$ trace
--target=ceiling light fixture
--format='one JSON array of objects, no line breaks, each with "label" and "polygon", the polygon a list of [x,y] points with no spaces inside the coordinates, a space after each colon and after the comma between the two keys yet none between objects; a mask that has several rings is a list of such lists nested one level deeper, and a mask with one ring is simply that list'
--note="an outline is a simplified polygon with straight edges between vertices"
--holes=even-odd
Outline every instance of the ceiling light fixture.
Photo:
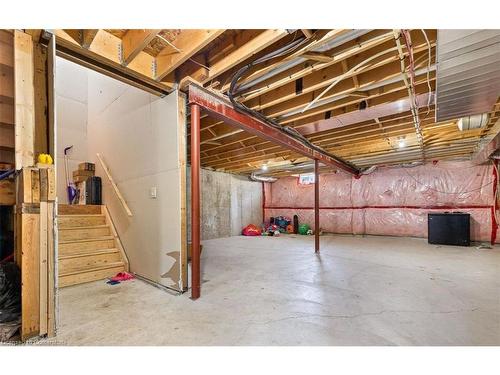
[{"label": "ceiling light fixture", "polygon": [[261,168],[263,171],[267,171],[268,169],[268,165],[267,164],[263,164],[261,167]]},{"label": "ceiling light fixture", "polygon": [[406,143],[404,138],[400,138],[402,139],[399,139],[398,144],[398,146],[400,149],[406,147]]}]

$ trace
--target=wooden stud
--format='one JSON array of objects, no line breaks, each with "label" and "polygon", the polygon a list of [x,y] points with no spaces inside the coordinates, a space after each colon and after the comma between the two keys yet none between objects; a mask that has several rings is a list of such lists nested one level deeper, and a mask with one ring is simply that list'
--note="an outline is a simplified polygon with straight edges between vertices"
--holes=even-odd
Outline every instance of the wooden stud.
[{"label": "wooden stud", "polygon": [[47,202],[40,202],[39,247],[40,254],[39,267],[39,279],[40,301],[39,307],[40,321],[40,330],[39,335],[43,335],[47,334],[47,328],[48,290],[48,271],[47,267],[48,255],[48,213]]},{"label": "wooden stud", "polygon": [[56,245],[54,237],[54,227],[55,213],[54,211],[55,203],[49,201],[47,204],[47,333],[49,337],[55,336],[56,324],[55,320],[56,302],[56,290],[55,281],[57,277],[56,270]]},{"label": "wooden stud", "polygon": [[30,35],[16,30],[14,34],[15,86],[15,140],[16,170],[34,165],[34,133],[35,129],[34,104],[34,78],[33,55],[33,43]]},{"label": "wooden stud", "polygon": [[32,189],[31,196],[31,203],[40,203],[40,174],[38,169],[32,168],[31,170],[30,168],[31,174],[31,191]]},{"label": "wooden stud", "polygon": [[32,174],[30,168],[23,168],[19,174],[16,179],[17,203],[17,204],[26,203],[32,203]]},{"label": "wooden stud", "polygon": [[48,200],[48,185],[49,187],[48,180],[48,169],[46,168],[39,168],[39,172],[40,190],[40,201],[43,202],[47,202]]},{"label": "wooden stud", "polygon": [[56,186],[56,177],[55,168],[52,167],[47,169],[47,201],[48,201],[52,202],[56,200],[57,189]]},{"label": "wooden stud", "polygon": [[37,43],[34,46],[34,114],[35,118],[34,129],[34,155],[35,157],[41,153],[48,153],[48,124],[47,91],[47,48]]},{"label": "wooden stud", "polygon": [[14,205],[16,202],[15,186],[15,182],[11,180],[1,180],[0,183],[0,205]]},{"label": "wooden stud", "polygon": [[18,222],[20,225],[19,231],[21,262],[22,288],[22,314],[21,337],[23,341],[39,334],[40,326],[40,291],[39,286],[40,276],[39,251],[40,217],[39,213],[22,213],[17,213],[20,217]]}]

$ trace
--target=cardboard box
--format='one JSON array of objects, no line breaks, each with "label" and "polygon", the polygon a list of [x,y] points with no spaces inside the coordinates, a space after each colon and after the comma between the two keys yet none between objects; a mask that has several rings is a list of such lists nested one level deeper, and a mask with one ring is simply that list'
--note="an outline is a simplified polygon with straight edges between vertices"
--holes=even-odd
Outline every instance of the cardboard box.
[{"label": "cardboard box", "polygon": [[86,180],[89,177],[91,177],[95,175],[95,172],[93,171],[81,170],[76,170],[74,171],[73,172],[73,178],[76,183],[78,179],[78,182]]},{"label": "cardboard box", "polygon": [[95,171],[95,164],[88,162],[83,162],[85,163],[80,163],[78,166],[78,170],[83,171]]}]

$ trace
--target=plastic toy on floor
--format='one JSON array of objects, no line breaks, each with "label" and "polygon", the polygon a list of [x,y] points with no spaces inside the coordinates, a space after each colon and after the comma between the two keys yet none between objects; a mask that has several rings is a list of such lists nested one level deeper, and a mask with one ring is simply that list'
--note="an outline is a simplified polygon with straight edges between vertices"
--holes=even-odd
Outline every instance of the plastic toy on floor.
[{"label": "plastic toy on floor", "polygon": [[279,216],[274,218],[274,223],[278,226],[278,230],[282,233],[287,233],[287,226],[291,224],[291,220],[287,217],[281,216]]},{"label": "plastic toy on floor", "polygon": [[270,224],[267,229],[266,231],[267,235],[272,236],[274,235],[277,230],[279,233],[279,227],[275,224]]},{"label": "plastic toy on floor", "polygon": [[256,226],[252,224],[250,224],[245,227],[244,227],[242,231],[242,235],[247,236],[260,236],[261,234],[261,229],[260,229]]},{"label": "plastic toy on floor", "polygon": [[302,224],[300,224],[298,229],[298,233],[302,235],[306,235],[308,234],[307,232],[311,229],[309,225],[304,223]]},{"label": "plastic toy on floor", "polygon": [[113,277],[108,280],[107,283],[111,285],[115,285],[120,283],[123,281],[134,279],[135,277],[134,275],[127,272],[119,272]]}]

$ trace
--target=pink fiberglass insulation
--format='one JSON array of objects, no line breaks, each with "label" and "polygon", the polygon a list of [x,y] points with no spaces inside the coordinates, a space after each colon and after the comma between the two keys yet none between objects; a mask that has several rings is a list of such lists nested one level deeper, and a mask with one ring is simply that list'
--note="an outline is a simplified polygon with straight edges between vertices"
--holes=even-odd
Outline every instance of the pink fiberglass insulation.
[{"label": "pink fiberglass insulation", "polygon": [[[320,226],[325,232],[383,235],[427,237],[427,214],[431,212],[458,211],[471,213],[471,239],[478,241],[486,241],[495,240],[497,229],[494,215],[496,175],[492,164],[476,165],[467,161],[441,161],[414,167],[383,167],[370,174],[356,178],[340,172],[321,175],[319,180],[320,186]],[[286,177],[272,183],[265,183],[265,218],[282,215],[291,217],[296,213],[299,217],[299,222],[314,224],[314,185],[299,185],[297,177]]]}]

